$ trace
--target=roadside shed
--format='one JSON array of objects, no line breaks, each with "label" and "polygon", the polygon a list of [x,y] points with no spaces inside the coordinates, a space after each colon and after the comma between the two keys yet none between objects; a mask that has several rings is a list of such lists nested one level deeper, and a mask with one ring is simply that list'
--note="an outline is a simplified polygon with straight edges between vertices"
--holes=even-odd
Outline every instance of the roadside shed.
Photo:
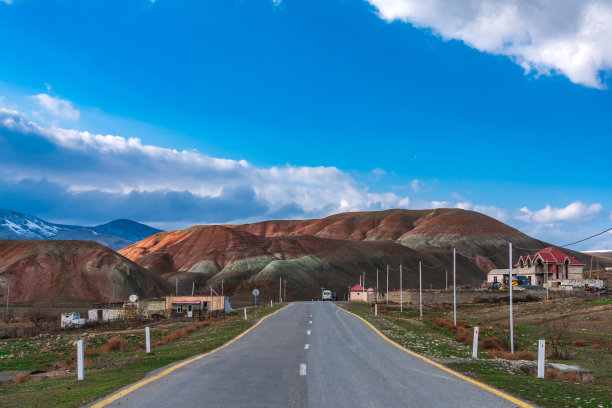
[{"label": "roadside shed", "polygon": [[349,301],[360,301],[367,302],[367,299],[368,301],[366,289],[360,285],[356,285],[349,289]]},{"label": "roadside shed", "polygon": [[165,299],[165,309],[169,311],[173,315],[184,315],[188,317],[196,315],[201,315],[207,312],[219,312],[224,311],[226,296],[201,296],[167,296]]}]

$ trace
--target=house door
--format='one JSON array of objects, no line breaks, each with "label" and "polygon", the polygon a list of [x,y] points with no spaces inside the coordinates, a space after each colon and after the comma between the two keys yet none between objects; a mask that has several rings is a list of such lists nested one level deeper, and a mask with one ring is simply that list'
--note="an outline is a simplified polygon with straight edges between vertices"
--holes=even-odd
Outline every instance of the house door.
[{"label": "house door", "polygon": [[103,319],[103,310],[99,309],[97,311],[97,319],[98,321],[102,321]]}]

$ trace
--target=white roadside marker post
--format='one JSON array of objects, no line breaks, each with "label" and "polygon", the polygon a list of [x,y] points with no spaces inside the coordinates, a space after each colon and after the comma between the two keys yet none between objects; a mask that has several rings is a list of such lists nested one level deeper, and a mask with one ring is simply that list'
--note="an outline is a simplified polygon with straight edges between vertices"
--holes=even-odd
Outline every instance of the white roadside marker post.
[{"label": "white roadside marker post", "polygon": [[273,307],[273,302],[271,298],[270,303],[270,307]]},{"label": "white roadside marker post", "polygon": [[147,354],[151,353],[150,340],[150,330],[149,326],[146,326],[145,330],[146,346],[146,352]]},{"label": "white roadside marker post", "polygon": [[473,347],[472,357],[475,358],[477,358],[478,343],[479,329],[478,327],[474,327]]},{"label": "white roadside marker post", "polygon": [[454,326],[456,327],[457,322],[456,313],[456,248],[453,248],[453,308]]},{"label": "white roadside marker post", "polygon": [[422,263],[423,262],[419,261],[419,302],[420,312],[420,316],[421,320],[423,318],[422,301],[422,278],[421,280],[422,272]]},{"label": "white roadside marker post", "polygon": [[375,316],[377,316],[377,304],[375,304]]},{"label": "white roadside marker post", "polygon": [[537,377],[540,378],[544,378],[545,374],[545,340],[541,338],[538,342],[538,364]]},{"label": "white roadside marker post", "polygon": [[402,279],[402,266],[400,263],[400,312],[403,312],[403,296]]},{"label": "white roadside marker post", "polygon": [[78,380],[84,380],[84,341],[82,340],[78,340],[77,343],[77,364],[78,376]]},{"label": "white roadside marker post", "polygon": [[247,320],[247,312],[245,307],[244,310],[244,320]]}]

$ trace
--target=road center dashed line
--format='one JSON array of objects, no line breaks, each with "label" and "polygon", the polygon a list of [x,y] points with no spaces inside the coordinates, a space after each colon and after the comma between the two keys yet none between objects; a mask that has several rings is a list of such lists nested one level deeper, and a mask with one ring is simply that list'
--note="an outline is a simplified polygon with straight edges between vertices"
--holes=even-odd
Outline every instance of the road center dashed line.
[{"label": "road center dashed line", "polygon": [[300,364],[300,376],[306,376],[306,364]]},{"label": "road center dashed line", "polygon": [[311,335],[311,331],[309,330],[307,330],[307,335]]},{"label": "road center dashed line", "polygon": [[304,349],[307,350],[309,349],[309,344],[305,344]]},{"label": "road center dashed line", "polygon": [[310,319],[309,324],[312,324],[312,320],[311,321]]}]

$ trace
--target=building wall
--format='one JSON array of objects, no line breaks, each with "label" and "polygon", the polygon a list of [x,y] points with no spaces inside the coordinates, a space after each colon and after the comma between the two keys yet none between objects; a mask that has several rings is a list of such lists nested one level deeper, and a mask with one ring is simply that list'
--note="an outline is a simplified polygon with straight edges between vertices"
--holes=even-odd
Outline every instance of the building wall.
[{"label": "building wall", "polygon": [[580,280],[583,279],[583,266],[570,265],[569,268],[568,275],[568,279]]},{"label": "building wall", "polygon": [[360,301],[367,302],[369,297],[371,296],[373,300],[374,296],[376,295],[368,295],[367,292],[363,291],[351,291],[350,294],[349,300],[352,301]]},{"label": "building wall", "polygon": [[172,302],[184,302],[191,301],[208,302],[208,311],[220,311],[224,310],[225,300],[226,296],[169,296],[165,298],[165,309],[169,310],[172,309]]},{"label": "building wall", "polygon": [[163,315],[166,311],[165,304],[165,300],[139,300],[137,306],[137,314],[141,316],[149,317],[155,314],[159,314]]},{"label": "building wall", "polygon": [[[124,309],[100,309],[103,311],[103,315],[102,320],[105,321],[123,320],[125,318],[125,314]],[[88,319],[91,321],[98,321],[98,309],[89,309],[88,312]]]},{"label": "building wall", "polygon": [[[457,299],[457,303],[461,304],[468,303],[475,303],[476,299],[488,298],[509,297],[508,291],[485,291],[468,289],[470,290],[458,290],[456,293]],[[430,304],[453,303],[453,289],[447,291],[443,290],[422,290],[422,298],[424,304]],[[516,286],[512,296],[517,299],[529,295],[542,298],[546,298],[546,290],[516,290]],[[414,289],[404,290],[402,296],[404,304],[419,304],[419,291]],[[400,303],[400,295],[399,291],[389,292],[389,301],[395,303]],[[369,296],[368,300],[374,302],[374,296]],[[384,303],[384,300],[379,299],[379,303]]]}]

